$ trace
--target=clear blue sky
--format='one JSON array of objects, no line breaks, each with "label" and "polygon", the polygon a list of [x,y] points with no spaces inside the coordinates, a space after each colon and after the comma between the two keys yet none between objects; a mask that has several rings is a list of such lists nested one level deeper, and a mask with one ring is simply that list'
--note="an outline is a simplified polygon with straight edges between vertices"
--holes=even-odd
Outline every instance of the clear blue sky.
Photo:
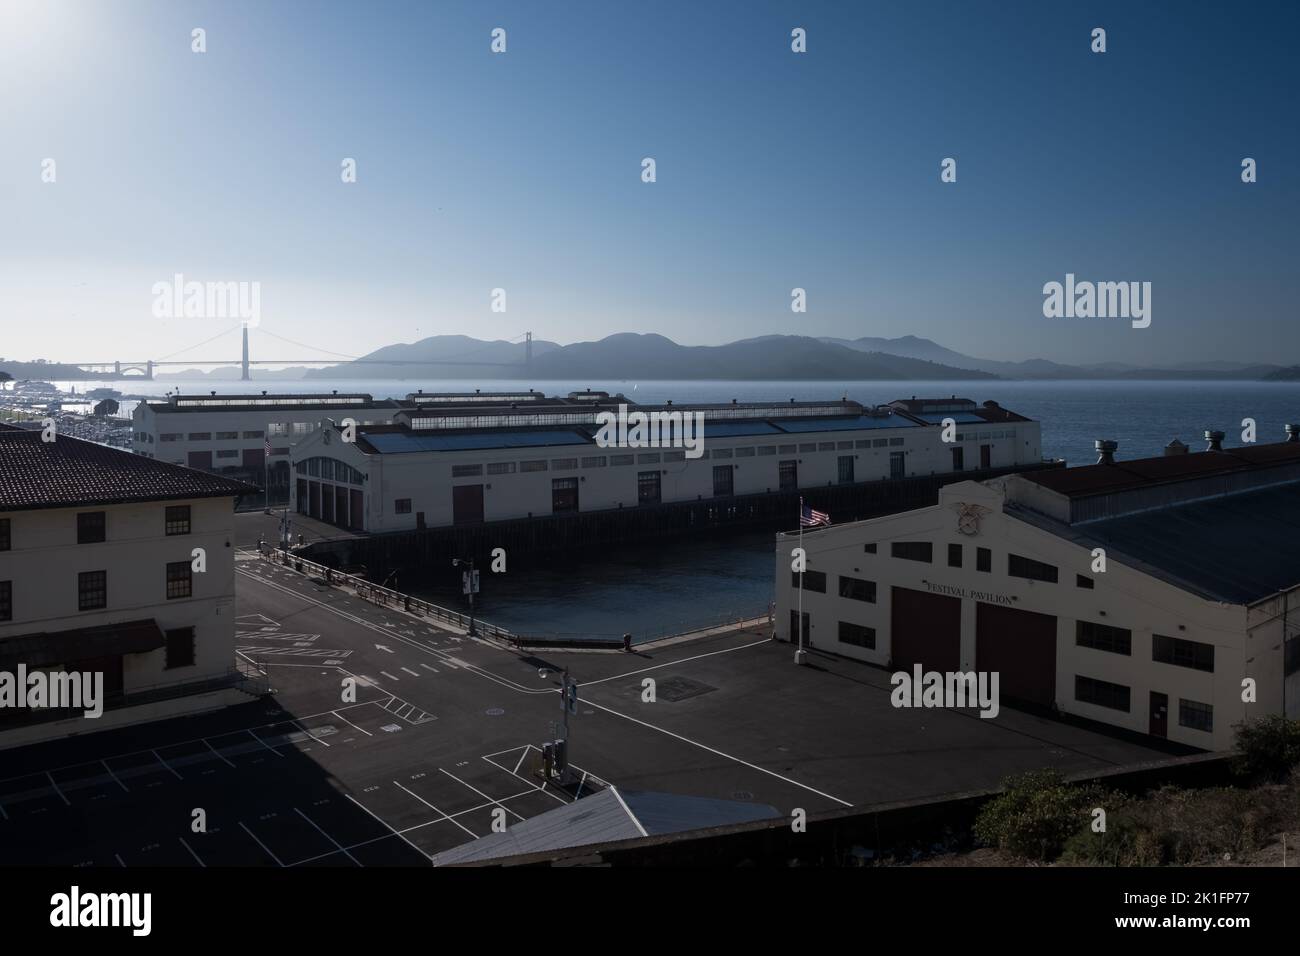
[{"label": "clear blue sky", "polygon": [[[778,332],[844,336],[916,334],[981,357],[1143,362],[1224,359],[1300,362],[1295,282],[1300,216],[1300,69],[1294,48],[1300,5],[1179,2],[566,3],[8,0],[0,8],[0,89],[5,90],[0,175],[0,355],[73,360],[162,357],[234,326],[222,321],[153,318],[151,286],[179,272],[192,279],[260,281],[263,329],[349,355],[442,332],[506,339],[524,331],[564,343],[624,331],[655,331],[694,345]],[[1153,325],[1141,331],[1119,320],[1044,319],[1041,287],[1071,271],[1082,279],[1152,281]],[[303,350],[262,337],[257,358],[287,357]],[[233,334],[190,357],[236,355]],[[359,183],[340,183],[342,158],[357,158]],[[940,160],[958,159],[957,184],[939,182]],[[808,54],[790,52],[791,28],[808,30]],[[790,313],[793,286],[807,288],[809,312]],[[1259,183],[1241,184],[1240,161],[1258,160]],[[507,29],[508,53],[490,53],[490,30]],[[507,289],[508,312],[489,312],[491,288]],[[206,28],[208,53],[190,52],[191,28]],[[1090,30],[1107,29],[1108,53],[1090,52]],[[641,183],[640,160],[655,157],[659,182]],[[41,160],[57,160],[57,184],[41,183]]]}]

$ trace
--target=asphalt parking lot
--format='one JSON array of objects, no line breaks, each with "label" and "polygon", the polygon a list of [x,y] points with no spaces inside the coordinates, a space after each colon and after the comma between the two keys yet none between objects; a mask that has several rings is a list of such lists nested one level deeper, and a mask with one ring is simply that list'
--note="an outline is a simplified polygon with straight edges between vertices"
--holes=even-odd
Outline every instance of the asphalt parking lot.
[{"label": "asphalt parking lot", "polygon": [[[882,803],[994,787],[1007,773],[1047,766],[1078,772],[1157,759],[1164,754],[1115,736],[1004,708],[992,721],[968,711],[894,709],[885,671],[815,653],[810,667],[794,667],[789,648],[749,629],[625,652],[516,652],[374,604],[244,553],[237,566],[238,654],[268,675],[276,693],[220,712],[115,730],[3,752],[0,761],[0,863],[105,866],[316,866],[427,865],[433,854],[490,833],[494,815],[516,823],[611,784],[627,790],[652,790],[771,804],[786,813]],[[578,713],[570,718],[570,753],[576,784],[562,790],[534,774],[542,742],[554,736],[561,713],[557,672],[565,666],[580,683]]]}]

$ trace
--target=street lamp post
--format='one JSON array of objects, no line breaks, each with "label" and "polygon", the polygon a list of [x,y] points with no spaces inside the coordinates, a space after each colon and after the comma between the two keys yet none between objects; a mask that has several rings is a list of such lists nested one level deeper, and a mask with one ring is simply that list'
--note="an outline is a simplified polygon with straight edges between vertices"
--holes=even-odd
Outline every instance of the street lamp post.
[{"label": "street lamp post", "polygon": [[468,566],[469,569],[464,578],[466,583],[464,589],[469,598],[470,614],[470,619],[468,631],[468,636],[477,636],[475,625],[475,595],[477,588],[476,575],[473,558],[466,560],[456,558],[452,562],[454,567]]}]

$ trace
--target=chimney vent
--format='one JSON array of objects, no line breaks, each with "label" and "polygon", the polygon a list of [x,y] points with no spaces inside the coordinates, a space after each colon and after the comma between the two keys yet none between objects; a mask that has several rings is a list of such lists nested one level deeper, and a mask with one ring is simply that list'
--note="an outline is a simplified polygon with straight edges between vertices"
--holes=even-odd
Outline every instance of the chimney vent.
[{"label": "chimney vent", "polygon": [[1300,425],[1294,424],[1286,424],[1285,428],[1287,436],[1287,442],[1293,443],[1300,442]]},{"label": "chimney vent", "polygon": [[1118,446],[1118,442],[1113,440],[1096,440],[1095,447],[1099,455],[1097,464],[1114,464],[1114,454]]},{"label": "chimney vent", "polygon": [[1204,436],[1207,443],[1207,451],[1222,451],[1222,443],[1225,436],[1225,432],[1212,430],[1206,430]]},{"label": "chimney vent", "polygon": [[1189,449],[1186,444],[1176,438],[1164,447],[1164,456],[1168,457],[1188,454]]}]

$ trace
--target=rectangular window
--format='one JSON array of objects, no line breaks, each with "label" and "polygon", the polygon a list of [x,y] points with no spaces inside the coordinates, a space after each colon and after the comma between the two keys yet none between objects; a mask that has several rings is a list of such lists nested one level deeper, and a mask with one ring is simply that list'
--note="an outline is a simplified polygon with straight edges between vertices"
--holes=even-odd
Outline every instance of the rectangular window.
[{"label": "rectangular window", "polygon": [[1076,645],[1127,656],[1131,654],[1131,631],[1120,628],[1088,621],[1076,621]]},{"label": "rectangular window", "polygon": [[551,460],[551,466],[553,470],[573,470],[578,468],[578,458],[563,458],[561,459],[555,459]]},{"label": "rectangular window", "polygon": [[876,603],[876,586],[875,582],[843,575],[839,575],[839,597],[871,603]]},{"label": "rectangular window", "polygon": [[211,433],[207,432],[201,432],[197,433],[188,433],[188,440],[193,442],[196,441],[207,441],[211,440]]},{"label": "rectangular window", "polygon": [[12,581],[0,581],[0,621],[8,621],[12,620],[13,609],[12,604]]},{"label": "rectangular window", "polygon": [[977,555],[976,570],[980,572],[991,573],[991,550],[987,548],[977,547]]},{"label": "rectangular window", "polygon": [[1209,733],[1213,732],[1213,709],[1212,705],[1202,703],[1179,698],[1179,725]]},{"label": "rectangular window", "polygon": [[877,553],[878,549],[877,543],[874,542],[868,543],[863,546],[864,553],[875,554]]},{"label": "rectangular window", "polygon": [[219,459],[232,459],[240,457],[240,449],[223,449],[215,451],[215,457]]},{"label": "rectangular window", "polygon": [[166,506],[165,511],[165,536],[182,535],[191,534],[191,506],[185,505],[178,506]]},{"label": "rectangular window", "polygon": [[11,518],[0,519],[0,551],[7,551],[11,550]]},{"label": "rectangular window", "polygon": [[757,452],[759,456],[773,456],[777,454],[777,446],[759,446]]},{"label": "rectangular window", "polygon": [[607,466],[607,460],[605,456],[591,456],[581,458],[581,464],[582,468],[602,468]]},{"label": "rectangular window", "polygon": [[183,438],[183,434],[179,433],[163,433],[159,435],[159,442],[173,442],[181,440]]},{"label": "rectangular window", "polygon": [[893,542],[891,546],[891,554],[893,558],[929,563],[933,562],[933,546],[931,542]]},{"label": "rectangular window", "polygon": [[461,464],[452,466],[452,478],[481,476],[483,473],[483,468],[482,464]]},{"label": "rectangular window", "polygon": [[676,462],[685,461],[685,452],[678,450],[672,450],[663,452],[663,460],[665,463],[670,462]]},{"label": "rectangular window", "polygon": [[101,571],[82,572],[78,574],[78,606],[80,611],[92,610],[105,608],[107,604],[106,577],[106,571]]},{"label": "rectangular window", "polygon": [[832,451],[836,450],[836,446],[835,442],[822,442],[817,445],[817,450],[822,451]]},{"label": "rectangular window", "polygon": [[661,463],[661,455],[658,453],[643,453],[637,455],[637,463],[642,465],[647,464],[657,464]]},{"label": "rectangular window", "polygon": [[837,444],[837,450],[850,450],[854,448],[854,443],[851,441],[839,441]]},{"label": "rectangular window", "polygon": [[98,543],[106,541],[106,517],[105,512],[99,511],[97,512],[83,512],[77,514],[77,538],[78,544]]},{"label": "rectangular window", "polygon": [[797,446],[793,444],[778,445],[780,454],[793,454],[797,453]]},{"label": "rectangular window", "polygon": [[889,446],[889,440],[886,438],[880,438],[871,440],[871,447],[876,448],[883,448]]},{"label": "rectangular window", "polygon": [[1080,702],[1125,712],[1130,711],[1130,687],[1092,678],[1076,675],[1075,682],[1075,699]]},{"label": "rectangular window", "polygon": [[487,475],[494,475],[513,474],[516,470],[516,463],[512,461],[510,462],[493,462],[487,464]]},{"label": "rectangular window", "polygon": [[659,471],[645,471],[638,473],[638,504],[643,505],[658,504],[661,500],[661,476]]},{"label": "rectangular window", "polygon": [[412,500],[409,498],[395,499],[394,510],[396,514],[407,514],[411,513],[412,507]]},{"label": "rectangular window", "polygon": [[539,472],[548,470],[548,463],[544,460],[529,460],[519,462],[519,469],[521,473]]},{"label": "rectangular window", "polygon": [[963,564],[963,545],[950,543],[948,546],[948,566],[957,568],[961,568]]},{"label": "rectangular window", "polygon": [[1284,643],[1284,673],[1288,676],[1300,670],[1300,637],[1294,637]]},{"label": "rectangular window", "polygon": [[169,630],[165,632],[166,644],[165,650],[166,656],[165,669],[172,669],[187,666],[192,666],[195,662],[195,629],[191,627]]},{"label": "rectangular window", "polygon": [[579,508],[579,481],[577,477],[552,479],[552,507],[553,513],[562,513],[577,512]]},{"label": "rectangular window", "polygon": [[889,446],[903,446],[905,442],[904,438],[899,437],[897,438],[889,438]]},{"label": "rectangular window", "polygon": [[728,460],[733,458],[733,450],[729,448],[721,448],[712,450],[712,457],[721,460]]},{"label": "rectangular window", "polygon": [[[820,593],[826,593],[826,576],[824,572],[807,569],[802,574],[802,590]],[[792,571],[792,587],[799,589],[801,573]]]},{"label": "rectangular window", "polygon": [[868,439],[859,439],[861,440],[856,440],[854,444],[857,449],[868,449],[872,447],[872,442]]},{"label": "rectangular window", "polygon": [[633,454],[619,454],[610,456],[610,462],[611,466],[625,466],[634,464],[635,458]]},{"label": "rectangular window", "polygon": [[1095,589],[1095,583],[1093,579],[1080,574],[1076,574],[1076,587],[1084,589]]},{"label": "rectangular window", "polygon": [[251,430],[249,431],[243,431],[243,439],[261,439],[265,437],[263,430]]},{"label": "rectangular window", "polygon": [[733,494],[733,466],[728,465],[713,467],[713,493],[715,497],[724,496],[729,496]]},{"label": "rectangular window", "polygon": [[875,641],[876,633],[874,628],[859,625],[848,622],[840,621],[838,625],[838,638],[839,642],[868,649],[874,649],[876,645]]},{"label": "rectangular window", "polygon": [[1008,576],[1053,583],[1058,583],[1058,567],[1014,554],[1008,553]]},{"label": "rectangular window", "polygon": [[1210,644],[1156,634],[1153,634],[1152,653],[1153,661],[1209,672],[1214,671],[1214,646]]},{"label": "rectangular window", "polygon": [[755,449],[751,447],[739,448],[735,449],[735,455],[737,458],[746,457],[754,457],[755,453]]},{"label": "rectangular window", "polygon": [[797,460],[783,460],[778,463],[779,485],[779,491],[793,491],[798,489],[798,465]]},{"label": "rectangular window", "polygon": [[189,561],[171,562],[166,565],[166,596],[167,600],[192,597],[192,567]]},{"label": "rectangular window", "polygon": [[890,452],[890,480],[897,480],[905,478],[905,453],[901,452]]},{"label": "rectangular window", "polygon": [[854,482],[854,460],[853,456],[838,456],[838,482],[841,484],[850,484]]},{"label": "rectangular window", "polygon": [[813,452],[817,451],[817,443],[801,443],[798,447],[799,453]]},{"label": "rectangular window", "polygon": [[239,440],[239,431],[218,431],[216,435],[217,440]]}]

